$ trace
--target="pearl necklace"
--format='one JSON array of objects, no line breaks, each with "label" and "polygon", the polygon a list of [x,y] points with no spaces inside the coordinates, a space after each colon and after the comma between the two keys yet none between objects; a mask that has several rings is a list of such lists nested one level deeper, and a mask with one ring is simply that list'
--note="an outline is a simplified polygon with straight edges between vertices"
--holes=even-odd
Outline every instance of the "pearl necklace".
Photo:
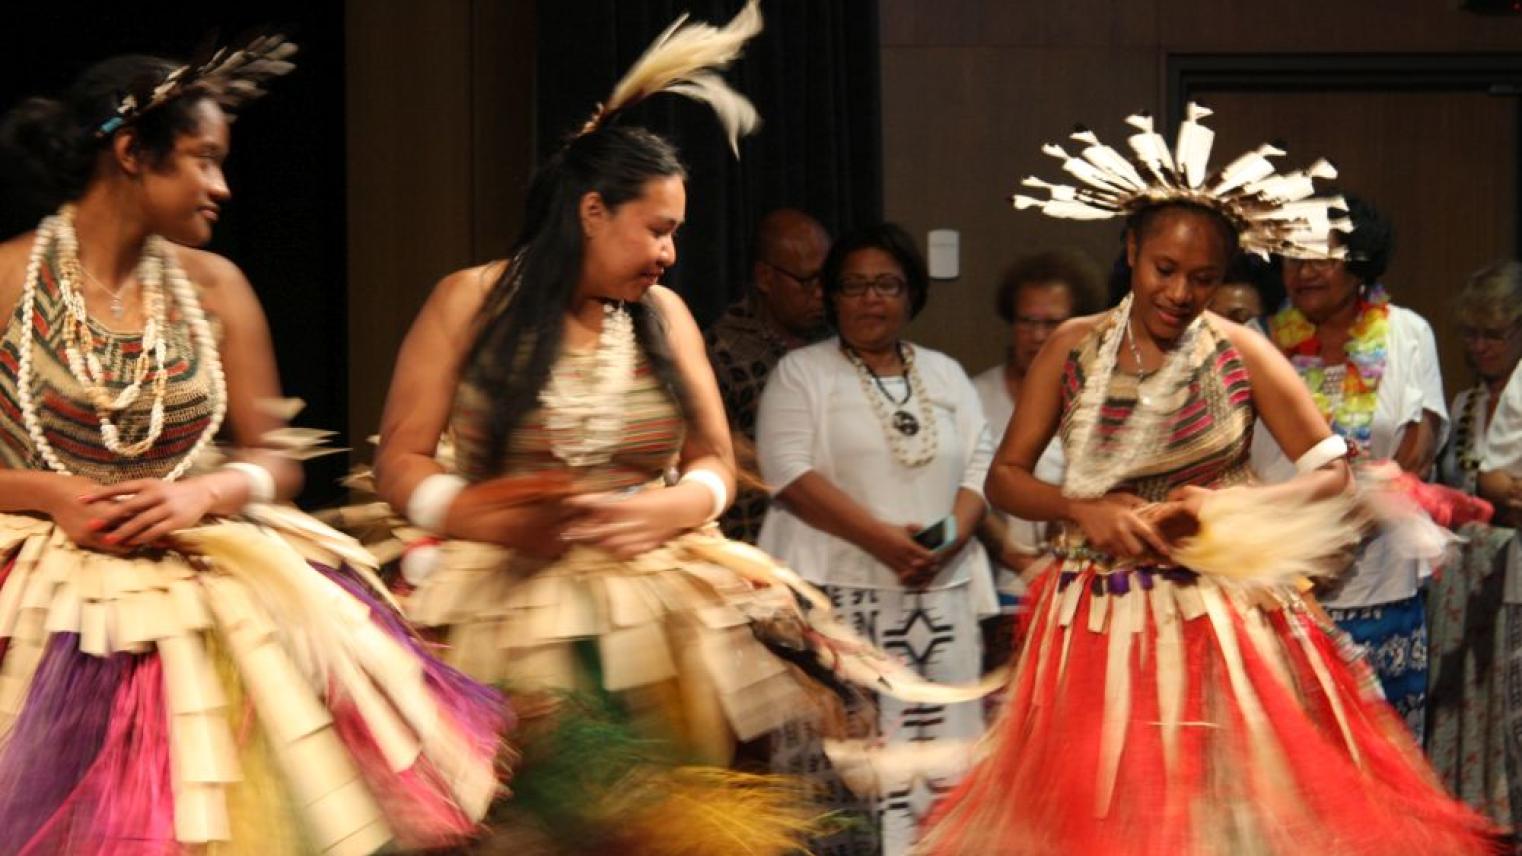
[{"label": "pearl necklace", "polygon": [[[56,242],[60,258],[57,282],[67,315],[63,321],[64,350],[69,369],[95,408],[104,446],[121,457],[138,457],[148,451],[162,434],[167,383],[167,343],[162,332],[168,323],[163,291],[166,280],[176,306],[197,341],[199,359],[211,378],[213,411],[205,431],[164,480],[175,481],[190,469],[220,428],[226,412],[226,383],[211,327],[197,299],[194,287],[173,259],[162,237],[150,236],[144,246],[137,274],[143,286],[146,319],[142,336],[142,350],[133,370],[133,381],[117,395],[110,394],[105,371],[97,356],[87,310],[70,268],[78,267],[77,238],[72,225],[73,208],[67,205],[40,223],[31,249],[21,297],[21,314],[35,338],[35,301],[47,248]],[[72,475],[45,436],[32,391],[32,343],[21,342],[17,374],[17,396],[25,427],[39,456],[56,473]],[[155,363],[148,432],[136,442],[124,444],[112,416],[135,403],[149,372],[149,357]]]},{"label": "pearl necklace", "polygon": [[625,423],[623,398],[633,381],[637,349],[632,318],[622,305],[605,304],[591,377],[575,378],[563,359],[557,362],[539,396],[554,456],[574,468],[606,464],[622,441]]},{"label": "pearl necklace", "polygon": [[[849,345],[841,342],[842,351],[855,369],[862,389],[883,429],[885,437],[896,460],[908,467],[914,468],[926,465],[933,460],[938,450],[938,438],[934,411],[921,375],[917,368],[913,347],[899,343],[897,347],[904,369],[904,378],[907,388],[906,398],[901,402],[891,402],[896,407],[890,412],[889,395],[882,381]],[[911,399],[916,400],[919,417],[909,413],[906,406]]]}]

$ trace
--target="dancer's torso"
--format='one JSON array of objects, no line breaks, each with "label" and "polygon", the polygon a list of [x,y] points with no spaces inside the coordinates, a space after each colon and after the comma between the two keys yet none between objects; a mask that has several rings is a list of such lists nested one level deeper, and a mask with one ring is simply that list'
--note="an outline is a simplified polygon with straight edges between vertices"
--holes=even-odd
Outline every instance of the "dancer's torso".
[{"label": "dancer's torso", "polygon": [[[164,476],[194,447],[212,416],[211,384],[188,329],[170,300],[165,335],[167,347],[165,365],[168,377],[164,401],[164,428],[157,442],[139,457],[126,458],[107,449],[96,412],[82,385],[70,371],[64,347],[64,324],[67,314],[58,286],[52,255],[42,268],[31,319],[23,318],[24,307],[20,302],[9,320],[0,347],[0,462],[10,469],[47,469],[24,423],[16,380],[23,348],[31,348],[31,394],[43,433],[60,460],[74,473],[104,483]],[[95,352],[107,376],[107,388],[114,393],[128,385],[142,347],[141,333],[114,333],[92,319],[91,329],[99,349]],[[131,442],[146,432],[153,395],[151,378],[145,379],[138,400],[115,419],[124,441]]]},{"label": "dancer's torso", "polygon": [[[1161,441],[1150,448],[1139,450],[1125,480],[1113,489],[1132,492],[1147,500],[1161,500],[1175,487],[1194,485],[1214,488],[1249,482],[1254,478],[1248,461],[1255,416],[1248,373],[1239,351],[1207,319],[1195,343],[1189,380],[1159,405],[1167,411]],[[1063,375],[1061,437],[1066,458],[1070,461],[1088,452],[1073,447],[1073,417],[1084,380],[1092,373],[1107,320],[1101,322],[1068,356]],[[1115,370],[1105,395],[1096,436],[1101,445],[1118,443],[1126,430],[1126,422],[1138,405],[1138,378]]]},{"label": "dancer's torso", "polygon": [[[624,426],[606,461],[572,469],[579,488],[590,491],[618,490],[644,484],[661,476],[675,461],[684,436],[684,425],[679,406],[640,348],[632,381],[617,400],[606,404],[620,412]],[[490,465],[488,428],[490,393],[467,381],[462,383],[454,401],[451,425],[459,472],[475,481],[499,475],[525,475],[569,466],[555,454],[555,446],[572,440],[579,427],[553,429],[542,404],[524,417],[509,440],[501,465]],[[567,373],[572,384],[586,384],[597,366],[597,352],[563,350],[554,371]]]}]

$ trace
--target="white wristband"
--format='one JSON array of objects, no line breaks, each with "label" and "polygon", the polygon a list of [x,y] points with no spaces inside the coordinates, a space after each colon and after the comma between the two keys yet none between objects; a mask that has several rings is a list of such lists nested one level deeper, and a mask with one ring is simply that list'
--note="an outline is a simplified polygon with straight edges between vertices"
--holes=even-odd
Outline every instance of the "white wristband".
[{"label": "white wristband", "polygon": [[1296,460],[1295,467],[1298,474],[1303,474],[1317,470],[1339,459],[1348,456],[1348,447],[1346,441],[1339,435],[1333,434],[1320,441]]},{"label": "white wristband", "polygon": [[446,473],[437,473],[426,478],[416,485],[407,501],[407,517],[416,526],[435,533],[442,533],[448,509],[458,495],[467,485],[467,481],[460,476]]},{"label": "white wristband", "polygon": [[276,482],[272,474],[265,468],[257,464],[246,462],[233,462],[224,465],[223,469],[236,471],[242,474],[248,479],[249,485],[248,503],[271,503],[275,501],[277,494]]},{"label": "white wristband", "polygon": [[695,482],[707,488],[712,495],[713,506],[705,522],[710,522],[718,518],[726,510],[728,503],[728,491],[723,479],[717,474],[710,470],[702,468],[695,468],[684,473],[680,478],[679,483]]}]

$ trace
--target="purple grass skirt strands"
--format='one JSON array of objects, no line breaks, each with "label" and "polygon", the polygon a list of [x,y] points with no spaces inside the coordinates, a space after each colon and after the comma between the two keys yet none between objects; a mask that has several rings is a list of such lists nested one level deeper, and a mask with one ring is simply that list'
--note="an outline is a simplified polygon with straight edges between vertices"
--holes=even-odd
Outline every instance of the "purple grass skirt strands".
[{"label": "purple grass skirt strands", "polygon": [[359,545],[295,511],[261,508],[259,523],[225,521],[180,532],[169,550],[122,557],[78,548],[45,520],[0,513],[0,854],[172,854],[214,847],[220,852],[295,853],[369,853],[383,848],[426,849],[462,846],[478,835],[489,804],[502,791],[497,775],[511,716],[501,695],[439,662],[399,617]]}]

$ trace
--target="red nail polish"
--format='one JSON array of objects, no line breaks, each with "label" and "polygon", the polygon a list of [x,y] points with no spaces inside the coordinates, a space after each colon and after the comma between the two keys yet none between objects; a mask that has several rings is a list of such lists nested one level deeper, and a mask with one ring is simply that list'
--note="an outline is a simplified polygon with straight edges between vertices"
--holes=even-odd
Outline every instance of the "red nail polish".
[{"label": "red nail polish", "polygon": [[115,546],[121,539],[119,535],[109,534],[102,537],[103,543]]},{"label": "red nail polish", "polygon": [[97,531],[105,526],[105,520],[97,518],[92,518],[87,523],[87,528],[91,531]]}]

